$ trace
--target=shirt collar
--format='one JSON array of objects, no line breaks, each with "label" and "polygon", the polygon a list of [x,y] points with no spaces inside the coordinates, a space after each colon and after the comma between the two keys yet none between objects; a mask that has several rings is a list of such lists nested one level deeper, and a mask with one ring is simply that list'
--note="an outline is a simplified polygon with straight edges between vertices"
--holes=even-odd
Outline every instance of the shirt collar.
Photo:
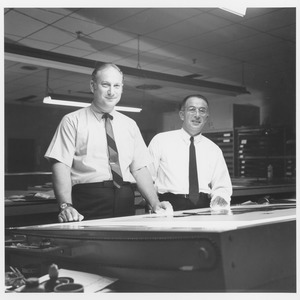
[{"label": "shirt collar", "polygon": [[[93,102],[90,107],[90,108],[95,115],[98,120],[101,121],[102,119],[102,115],[103,117],[104,112],[101,112],[94,104]],[[113,116],[114,118],[116,113],[115,109],[113,110],[109,113],[109,114]]]},{"label": "shirt collar", "polygon": [[[186,143],[190,143],[190,139],[191,135],[188,133],[182,128],[181,129],[181,135],[183,139]],[[202,133],[197,134],[199,135],[194,136],[194,141],[195,143],[199,142],[202,138]]]}]

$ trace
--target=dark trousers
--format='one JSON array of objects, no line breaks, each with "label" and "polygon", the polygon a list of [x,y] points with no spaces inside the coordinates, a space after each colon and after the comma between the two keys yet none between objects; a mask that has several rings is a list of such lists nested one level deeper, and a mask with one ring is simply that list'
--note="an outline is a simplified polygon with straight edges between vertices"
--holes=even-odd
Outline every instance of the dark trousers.
[{"label": "dark trousers", "polygon": [[126,183],[120,188],[114,187],[112,181],[105,182],[80,184],[78,184],[72,187],[72,199],[74,208],[76,208],[80,214],[84,215],[84,220],[98,219],[132,215],[135,215],[134,200],[134,191],[133,187],[130,183]]},{"label": "dark trousers", "polygon": [[182,210],[186,210],[200,208],[205,208],[210,207],[210,197],[208,194],[204,193],[200,192],[202,193],[199,193],[199,198],[197,203],[195,205],[186,195],[169,193],[159,194],[159,200],[162,201],[169,201],[173,207],[174,212],[175,211]]}]

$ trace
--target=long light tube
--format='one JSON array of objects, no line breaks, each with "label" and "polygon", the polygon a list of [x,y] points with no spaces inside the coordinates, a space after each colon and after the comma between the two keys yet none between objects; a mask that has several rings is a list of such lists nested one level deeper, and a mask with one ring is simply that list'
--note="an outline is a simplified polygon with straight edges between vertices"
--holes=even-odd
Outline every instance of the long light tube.
[{"label": "long light tube", "polygon": [[[90,105],[90,103],[73,101],[63,100],[53,99],[49,96],[45,96],[43,100],[43,103],[47,104],[58,105],[68,106],[79,107],[86,107]],[[130,107],[120,106],[116,106],[115,109],[119,111],[135,112],[139,112],[143,109],[142,108]]]}]

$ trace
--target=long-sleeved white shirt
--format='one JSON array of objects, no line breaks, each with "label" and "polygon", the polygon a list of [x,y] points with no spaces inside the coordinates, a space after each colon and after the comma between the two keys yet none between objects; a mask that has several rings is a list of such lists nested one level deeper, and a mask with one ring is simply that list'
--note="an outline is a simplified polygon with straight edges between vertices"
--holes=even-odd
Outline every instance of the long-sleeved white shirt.
[{"label": "long-sleeved white shirt", "polygon": [[[160,133],[155,136],[150,143],[148,148],[153,161],[149,166],[149,169],[153,178],[158,193],[164,193],[168,192],[176,194],[189,194],[189,157],[190,135],[183,129]],[[230,203],[232,192],[232,186],[227,166],[221,149],[213,142],[201,134],[194,137],[194,142],[196,150],[197,165],[199,186],[199,192],[203,192],[209,194],[212,201],[216,196],[220,196]]]}]

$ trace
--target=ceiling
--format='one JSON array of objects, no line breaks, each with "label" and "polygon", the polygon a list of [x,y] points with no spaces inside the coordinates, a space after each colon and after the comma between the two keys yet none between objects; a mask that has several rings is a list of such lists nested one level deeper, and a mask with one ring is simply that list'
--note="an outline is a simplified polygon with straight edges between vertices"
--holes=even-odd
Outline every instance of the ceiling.
[{"label": "ceiling", "polygon": [[187,95],[193,93],[202,93],[217,99],[230,95],[234,96],[248,92],[252,94],[256,91],[267,97],[271,90],[283,82],[295,83],[296,41],[296,8],[248,8],[243,18],[217,8],[188,8],[18,8],[4,8],[5,62],[5,101],[10,104],[43,105],[42,100],[46,92],[70,95],[74,97],[91,98],[89,87],[90,75],[95,61],[112,62],[122,67],[125,74],[125,87],[121,105],[147,106],[152,105],[167,109],[176,105]]}]

